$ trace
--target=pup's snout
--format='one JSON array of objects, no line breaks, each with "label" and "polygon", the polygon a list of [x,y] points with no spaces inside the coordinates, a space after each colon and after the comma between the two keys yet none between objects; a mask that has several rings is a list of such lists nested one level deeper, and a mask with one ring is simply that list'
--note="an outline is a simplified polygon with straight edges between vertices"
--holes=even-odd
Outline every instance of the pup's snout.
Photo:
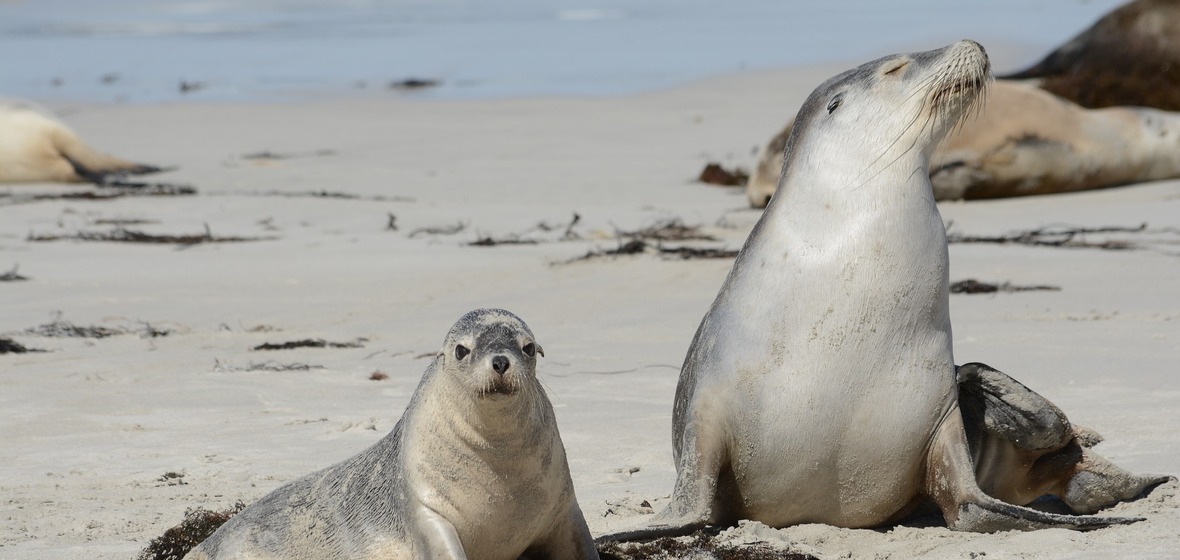
[{"label": "pup's snout", "polygon": [[508,358],[504,356],[499,355],[492,358],[492,367],[495,372],[502,375],[510,368],[510,362]]}]

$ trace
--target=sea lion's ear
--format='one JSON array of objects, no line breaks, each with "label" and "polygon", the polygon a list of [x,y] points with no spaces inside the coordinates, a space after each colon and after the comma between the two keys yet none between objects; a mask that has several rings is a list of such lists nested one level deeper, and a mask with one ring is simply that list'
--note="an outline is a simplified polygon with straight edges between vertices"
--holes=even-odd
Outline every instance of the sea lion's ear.
[{"label": "sea lion's ear", "polygon": [[544,351],[541,345],[539,344],[534,343],[536,348],[536,353],[541,356],[543,357],[545,356]]}]

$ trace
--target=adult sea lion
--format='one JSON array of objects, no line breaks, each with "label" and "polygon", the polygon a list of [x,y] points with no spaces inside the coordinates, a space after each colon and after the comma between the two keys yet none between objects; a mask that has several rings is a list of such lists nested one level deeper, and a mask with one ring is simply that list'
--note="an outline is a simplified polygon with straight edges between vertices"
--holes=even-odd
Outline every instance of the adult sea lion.
[{"label": "adult sea lion", "polygon": [[1136,0],[1111,11],[1088,29],[1076,36],[1029,68],[1000,77],[1006,79],[1033,79],[1041,88],[1086,107],[1141,106],[1180,112],[1180,0]]},{"label": "adult sea lion", "polygon": [[[1180,177],[1180,113],[1133,107],[1086,109],[1030,85],[1008,81],[996,81],[990,88],[989,98],[975,117],[964,119],[934,151],[930,159],[930,180],[936,200],[995,198],[1068,192]],[[768,143],[746,188],[751,206],[764,208],[778,186],[785,144],[793,126],[791,122]]]},{"label": "adult sea lion", "polygon": [[111,179],[127,175],[153,173],[163,170],[158,167],[126,161],[97,151],[85,144],[74,132],[44,109],[24,101],[0,99],[0,183],[60,182],[65,183],[89,182],[102,184]]},{"label": "adult sea lion", "polygon": [[894,522],[933,501],[953,530],[978,531],[1055,527],[1090,530],[1135,519],[1052,514],[1005,503],[984,493],[976,481],[953,359],[949,304],[947,239],[926,171],[933,148],[980,101],[991,72],[983,47],[969,40],[936,50],[885,57],[833,77],[818,87],[801,107],[785,149],[782,187],[751,232],[713,305],[703,319],[685,358],[675,396],[672,432],[677,479],[670,503],[642,528],[604,536],[599,540],[624,540],[685,533],[703,526],[751,519],[773,527],[815,522],[859,529]]},{"label": "adult sea lion", "polygon": [[427,370],[402,417],[390,434],[359,455],[285,485],[240,512],[188,555],[188,559],[451,559],[593,559],[598,557],[575,495],[552,407],[535,375],[536,355],[543,353],[525,322],[508,311],[483,308],[466,314],[452,327],[441,350]]}]

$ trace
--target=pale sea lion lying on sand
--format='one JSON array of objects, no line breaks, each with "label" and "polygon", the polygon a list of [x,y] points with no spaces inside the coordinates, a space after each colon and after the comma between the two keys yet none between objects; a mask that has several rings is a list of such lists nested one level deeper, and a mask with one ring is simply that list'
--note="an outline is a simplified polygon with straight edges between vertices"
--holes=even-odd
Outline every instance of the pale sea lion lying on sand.
[{"label": "pale sea lion lying on sand", "polygon": [[[935,150],[930,160],[930,179],[936,200],[995,198],[1077,191],[1180,177],[1180,114],[1151,109],[1126,107],[1089,110],[1030,85],[998,80],[990,87],[989,100],[979,108],[978,115],[964,119]],[[793,120],[765,146],[746,188],[750,205],[764,208],[778,186],[786,141],[793,127]]]},{"label": "pale sea lion lying on sand", "polygon": [[24,183],[47,182],[74,183],[86,182],[103,184],[123,176],[159,172],[162,168],[126,161],[97,151],[87,145],[70,129],[46,110],[28,102],[0,99],[0,183]]}]

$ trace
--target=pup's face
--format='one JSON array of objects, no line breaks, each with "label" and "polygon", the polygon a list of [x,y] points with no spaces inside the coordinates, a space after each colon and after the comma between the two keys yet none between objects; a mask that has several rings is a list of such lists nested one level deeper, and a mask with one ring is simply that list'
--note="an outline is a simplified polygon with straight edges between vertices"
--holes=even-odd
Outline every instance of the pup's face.
[{"label": "pup's face", "polygon": [[480,309],[469,313],[459,320],[449,334],[442,352],[442,358],[450,370],[458,373],[461,382],[481,398],[500,398],[515,395],[527,387],[532,387],[535,382],[536,358],[543,353],[526,324],[518,317],[504,310]]}]

